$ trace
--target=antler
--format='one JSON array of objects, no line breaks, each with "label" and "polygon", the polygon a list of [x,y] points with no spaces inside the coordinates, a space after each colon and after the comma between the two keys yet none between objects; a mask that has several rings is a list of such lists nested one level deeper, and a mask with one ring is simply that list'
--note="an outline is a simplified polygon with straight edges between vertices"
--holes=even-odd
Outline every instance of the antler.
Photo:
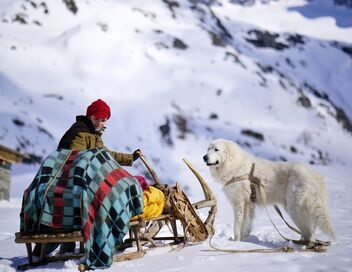
[{"label": "antler", "polygon": [[[183,160],[197,178],[202,188],[204,195],[205,199],[198,202],[192,204],[193,208],[198,209],[204,208],[206,207],[210,207],[207,218],[204,224],[207,230],[208,234],[214,234],[214,228],[213,226],[217,209],[217,202],[215,197],[213,193],[203,178],[199,173],[188,160],[184,159]],[[161,184],[156,174],[142,154],[140,158],[150,173],[154,180],[155,184]],[[160,230],[161,226],[158,226],[156,232],[156,233]]]},{"label": "antler", "polygon": [[217,209],[217,202],[215,197],[213,193],[203,178],[190,162],[184,158],[183,160],[197,178],[202,188],[205,198],[205,199],[200,201],[193,204],[191,205],[196,209],[200,209],[206,207],[211,207],[208,213],[208,216],[204,224],[205,224],[207,230],[209,234],[214,234],[214,228],[213,226]]},{"label": "antler", "polygon": [[143,155],[140,155],[140,158],[145,165],[146,167],[149,171],[154,180],[155,184],[160,184],[160,182],[155,172],[144,157]]}]

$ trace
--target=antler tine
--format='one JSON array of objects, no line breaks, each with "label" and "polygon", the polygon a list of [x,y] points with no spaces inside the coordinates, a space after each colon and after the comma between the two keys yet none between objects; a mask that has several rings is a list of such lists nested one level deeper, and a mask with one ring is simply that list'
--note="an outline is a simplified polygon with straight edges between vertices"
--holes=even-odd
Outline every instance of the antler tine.
[{"label": "antler tine", "polygon": [[150,173],[152,177],[154,180],[155,184],[159,184],[160,186],[160,182],[159,179],[156,174],[155,172],[147,161],[143,155],[141,156],[140,157],[140,158]]},{"label": "antler tine", "polygon": [[204,223],[209,234],[214,234],[215,232],[213,225],[215,220],[215,217],[217,209],[217,204],[216,199],[213,193],[203,178],[190,162],[184,158],[183,160],[197,178],[202,188],[205,198],[205,200],[192,204],[195,208],[211,207],[208,213],[207,219],[206,219],[205,223]]},{"label": "antler tine", "polygon": [[183,160],[190,169],[194,174],[197,178],[201,186],[204,193],[205,198],[206,200],[210,200],[215,198],[212,191],[211,191],[209,187],[203,178],[199,173],[187,159],[183,158]]}]

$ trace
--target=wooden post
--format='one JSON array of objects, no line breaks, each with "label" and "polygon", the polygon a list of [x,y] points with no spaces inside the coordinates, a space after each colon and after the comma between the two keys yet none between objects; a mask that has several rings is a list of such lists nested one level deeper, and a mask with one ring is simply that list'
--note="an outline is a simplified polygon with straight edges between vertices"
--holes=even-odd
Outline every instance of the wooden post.
[{"label": "wooden post", "polygon": [[4,199],[5,200],[9,200],[10,196],[9,193],[10,189],[11,175],[11,164],[14,163],[20,163],[22,160],[24,156],[20,153],[16,151],[6,147],[2,145],[0,145],[0,200]]}]

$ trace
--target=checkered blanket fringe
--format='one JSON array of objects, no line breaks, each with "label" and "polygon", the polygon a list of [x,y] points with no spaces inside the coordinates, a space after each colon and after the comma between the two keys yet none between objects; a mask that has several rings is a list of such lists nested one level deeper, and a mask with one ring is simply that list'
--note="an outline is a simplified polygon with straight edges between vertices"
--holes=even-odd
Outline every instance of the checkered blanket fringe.
[{"label": "checkered blanket fringe", "polygon": [[45,159],[34,179],[24,193],[20,217],[21,221],[20,228],[22,232],[39,233],[43,231],[43,224],[46,231],[48,227],[54,230],[82,230],[85,238],[85,246],[86,258],[81,262],[90,268],[105,268],[111,266],[113,255],[128,231],[130,218],[143,212],[143,194],[138,181],[122,168],[114,159],[106,149],[101,148],[83,151],[77,151],[64,149],[53,152]]}]

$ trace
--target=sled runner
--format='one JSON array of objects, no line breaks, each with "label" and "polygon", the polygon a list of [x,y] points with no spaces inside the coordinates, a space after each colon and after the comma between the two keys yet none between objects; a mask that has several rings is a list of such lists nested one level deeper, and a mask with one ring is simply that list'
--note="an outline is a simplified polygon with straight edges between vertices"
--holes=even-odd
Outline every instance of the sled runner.
[{"label": "sled runner", "polygon": [[[113,217],[113,224],[119,225],[119,231],[106,234],[102,237],[93,236],[100,231],[96,222],[91,222],[93,214],[97,217],[98,223],[100,214],[92,212],[99,190],[90,196],[89,191],[96,187],[93,177],[88,175],[85,180],[92,189],[74,187],[77,184],[81,185],[78,179],[89,172],[86,164],[83,168],[87,171],[82,173],[78,163],[75,167],[76,157],[72,159],[72,152],[64,155],[60,154],[53,154],[54,162],[57,158],[61,158],[60,167],[56,167],[56,173],[47,174],[47,168],[33,182],[36,186],[35,197],[50,194],[50,189],[57,193],[57,187],[65,181],[65,189],[70,189],[81,192],[79,199],[80,226],[75,228],[73,224],[66,224],[72,216],[78,223],[76,216],[72,215],[69,219],[63,217],[62,222],[63,228],[45,231],[40,228],[42,222],[58,222],[51,218],[50,211],[58,207],[47,207],[45,201],[39,201],[39,209],[41,213],[37,215],[37,207],[33,207],[36,202],[30,202],[32,189],[34,185],[26,190],[22,206],[21,219],[21,231],[16,234],[15,242],[26,244],[28,264],[19,265],[17,269],[24,270],[56,261],[77,258],[82,258],[79,267],[80,272],[89,269],[109,267],[112,262],[128,260],[143,257],[148,247],[156,247],[168,244],[173,244],[202,241],[207,239],[208,235],[213,234],[213,226],[216,210],[216,199],[203,178],[187,160],[183,160],[199,181],[203,191],[205,199],[196,203],[191,203],[178,184],[174,186],[165,185],[160,183],[158,177],[143,156],[140,157],[154,179],[154,186],[163,192],[165,199],[164,211],[160,216],[149,218],[138,217],[135,221],[121,221],[119,216]],[[122,194],[129,191],[126,195],[133,198],[125,207],[133,205],[133,210],[129,211],[120,210],[125,219],[141,213],[139,200],[143,198],[133,184],[136,182],[111,159],[109,153],[99,149],[90,151],[94,154],[84,154],[83,160],[88,156],[90,162],[102,162],[104,157],[108,163],[104,163],[104,173],[114,172],[118,168],[118,173],[114,175],[120,177],[124,174],[123,181],[129,183],[127,187],[120,190]],[[47,249],[55,243],[59,244],[68,242],[79,243],[79,252],[50,255]],[[209,208],[208,216],[204,222],[200,219],[196,210],[203,208]],[[46,187],[43,193],[38,193],[38,187],[46,183],[42,181],[45,176],[50,176],[50,180],[43,180],[50,183],[50,186]],[[169,225],[171,236],[160,236],[159,232],[164,225]],[[99,248],[99,241],[106,241],[113,236],[118,236],[113,241],[114,248],[111,248],[111,243],[105,243],[104,247]],[[69,186],[71,181],[67,173],[80,173],[80,176],[74,175],[72,188]],[[41,244],[40,251],[34,255],[33,244]],[[128,253],[115,253],[131,247],[136,250]],[[105,196],[115,201],[119,194],[110,196],[110,191]],[[110,180],[107,184],[112,183],[110,174],[103,181]],[[179,235],[177,226],[182,227],[182,233]],[[72,203],[67,200],[70,196],[65,195],[65,203]],[[99,257],[100,264],[96,259],[98,249]],[[42,221],[33,222],[37,217]],[[128,232],[128,238],[122,240]],[[131,215],[124,216],[127,211]],[[100,169],[100,165],[93,168]],[[105,202],[99,202],[102,206]],[[80,151],[77,156],[82,155]],[[51,184],[54,189],[50,188]]]}]

